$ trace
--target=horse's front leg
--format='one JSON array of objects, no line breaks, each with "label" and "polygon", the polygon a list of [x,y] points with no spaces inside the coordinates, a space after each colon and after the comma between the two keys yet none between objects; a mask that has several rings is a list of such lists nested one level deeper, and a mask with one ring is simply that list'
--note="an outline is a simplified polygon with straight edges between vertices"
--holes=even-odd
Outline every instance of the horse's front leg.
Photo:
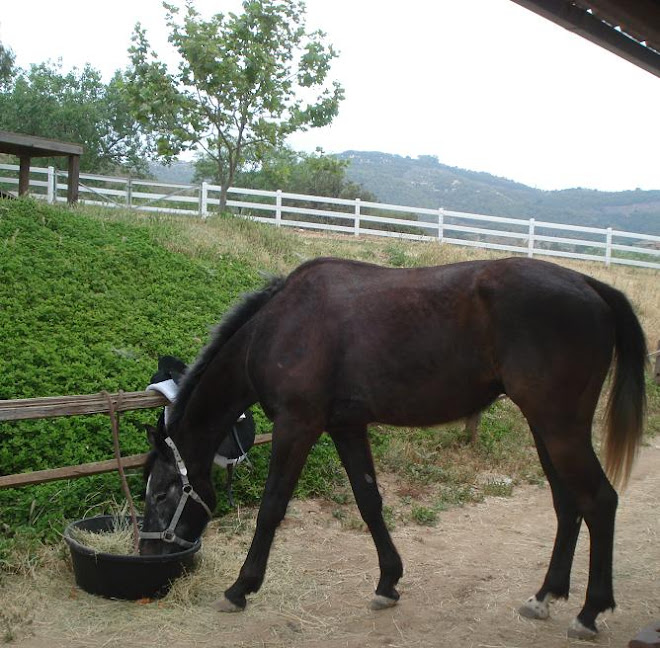
[{"label": "horse's front leg", "polygon": [[392,606],[398,601],[399,595],[395,587],[403,573],[402,561],[393,543],[382,514],[382,499],[378,489],[373,461],[368,439],[366,426],[329,431],[349,478],[359,510],[364,521],[368,526],[377,549],[380,569],[380,577],[375,596],[371,604],[372,609],[380,609]]},{"label": "horse's front leg", "polygon": [[224,612],[234,612],[243,610],[246,605],[246,595],[258,591],[264,579],[269,554],[276,530],[285,515],[287,507],[303,467],[311,449],[321,433],[318,429],[287,417],[276,420],[273,431],[272,451],[268,476],[257,519],[253,540],[246,559],[234,584],[224,592],[224,598],[217,603],[217,609]]}]

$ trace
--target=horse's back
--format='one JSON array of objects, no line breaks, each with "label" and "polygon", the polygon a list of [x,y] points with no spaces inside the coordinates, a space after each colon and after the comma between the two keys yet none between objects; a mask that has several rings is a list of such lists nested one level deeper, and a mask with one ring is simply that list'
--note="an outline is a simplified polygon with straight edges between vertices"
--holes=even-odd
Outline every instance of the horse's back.
[{"label": "horse's back", "polygon": [[353,261],[318,259],[302,265],[290,275],[283,289],[265,308],[254,340],[260,365],[255,379],[287,398],[303,395],[309,402],[323,401],[323,408],[386,422],[412,424],[426,424],[463,417],[486,406],[501,392],[525,398],[530,384],[557,391],[571,378],[571,388],[589,372],[600,374],[607,370],[611,353],[612,322],[608,319],[607,307],[582,274],[542,261],[514,258],[494,261],[475,261],[428,268],[394,269]]}]

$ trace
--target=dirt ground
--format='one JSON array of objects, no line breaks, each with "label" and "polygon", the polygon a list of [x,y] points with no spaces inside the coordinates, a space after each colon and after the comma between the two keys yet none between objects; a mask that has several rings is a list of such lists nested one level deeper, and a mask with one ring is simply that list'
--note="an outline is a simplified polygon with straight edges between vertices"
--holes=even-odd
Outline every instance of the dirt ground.
[{"label": "dirt ground", "polygon": [[[213,646],[336,648],[343,647],[426,647],[523,648],[534,646],[549,648],[584,645],[625,646],[641,627],[660,620],[660,445],[657,440],[643,449],[628,490],[621,497],[617,522],[614,569],[617,611],[600,616],[601,631],[594,643],[566,639],[566,629],[584,598],[588,553],[587,533],[583,528],[574,566],[571,600],[554,604],[549,621],[529,621],[516,614],[517,607],[540,586],[549,558],[555,527],[549,487],[518,486],[511,497],[497,498],[441,513],[437,526],[398,525],[392,534],[404,560],[405,574],[400,584],[401,602],[392,609],[376,612],[367,608],[377,579],[376,553],[368,533],[343,528],[326,503],[316,501],[294,502],[276,540],[264,588],[250,598],[247,610],[240,614],[219,614],[212,605],[235,577],[251,538],[253,518],[249,516],[243,530],[211,527],[205,536],[202,561],[196,573],[178,582],[170,596],[159,602],[140,603],[104,600],[77,590],[66,559],[53,559],[50,569],[37,568],[31,576],[6,578],[2,585],[14,604],[2,612],[6,630],[4,640],[20,648],[159,646]],[[382,479],[385,501],[396,499],[394,481]]]}]

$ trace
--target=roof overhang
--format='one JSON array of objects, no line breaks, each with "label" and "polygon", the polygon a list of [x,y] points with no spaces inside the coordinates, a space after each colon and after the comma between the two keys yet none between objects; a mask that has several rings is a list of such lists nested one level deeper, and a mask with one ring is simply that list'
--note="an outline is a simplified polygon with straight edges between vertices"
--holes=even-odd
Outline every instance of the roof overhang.
[{"label": "roof overhang", "polygon": [[512,0],[520,5],[595,43],[655,75],[660,77],[660,0]]},{"label": "roof overhang", "polygon": [[10,132],[0,130],[0,152],[7,153],[21,157],[43,157],[66,156],[74,155],[79,157],[83,152],[83,148],[81,145],[33,136]]},{"label": "roof overhang", "polygon": [[5,131],[0,131],[0,152],[18,156],[20,161],[19,172],[18,192],[19,196],[27,194],[29,189],[30,160],[34,157],[45,157],[64,156],[68,157],[67,199],[70,204],[78,201],[80,158],[83,152],[82,145]]}]

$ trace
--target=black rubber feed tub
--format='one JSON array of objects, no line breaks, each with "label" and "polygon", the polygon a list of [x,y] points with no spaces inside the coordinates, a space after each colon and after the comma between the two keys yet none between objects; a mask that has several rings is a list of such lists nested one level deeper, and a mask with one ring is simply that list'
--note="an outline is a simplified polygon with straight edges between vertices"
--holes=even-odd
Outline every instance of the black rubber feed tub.
[{"label": "black rubber feed tub", "polygon": [[175,553],[151,556],[129,555],[120,555],[98,552],[83,545],[71,536],[74,529],[96,533],[113,532],[115,517],[107,515],[77,521],[68,525],[64,533],[64,538],[70,549],[76,582],[79,587],[89,593],[106,597],[134,600],[144,598],[156,598],[164,596],[168,592],[173,581],[186,572],[192,571],[196,552],[200,549],[202,540],[198,539],[192,547]]}]

